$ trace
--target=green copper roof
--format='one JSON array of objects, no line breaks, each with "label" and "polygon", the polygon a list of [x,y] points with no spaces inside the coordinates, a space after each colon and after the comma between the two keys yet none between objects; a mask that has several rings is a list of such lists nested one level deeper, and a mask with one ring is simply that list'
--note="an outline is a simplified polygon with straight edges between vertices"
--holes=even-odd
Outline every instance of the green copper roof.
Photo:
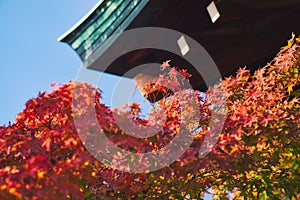
[{"label": "green copper roof", "polygon": [[93,53],[95,49],[103,45],[107,38],[108,38],[113,34],[117,34],[125,30],[128,26],[147,3],[150,0],[101,0],[96,6],[73,27],[59,38],[58,40],[68,43],[77,53],[83,61],[87,60],[89,56]]}]

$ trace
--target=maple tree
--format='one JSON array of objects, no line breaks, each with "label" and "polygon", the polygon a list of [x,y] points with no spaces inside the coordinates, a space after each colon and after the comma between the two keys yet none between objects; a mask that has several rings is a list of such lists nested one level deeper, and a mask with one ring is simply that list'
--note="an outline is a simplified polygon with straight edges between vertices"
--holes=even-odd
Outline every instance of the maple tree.
[{"label": "maple tree", "polygon": [[[226,199],[229,190],[236,199],[285,199],[300,199],[299,149],[300,115],[299,91],[300,39],[293,37],[271,62],[264,67],[255,71],[253,75],[244,68],[239,70],[236,75],[225,79],[208,90],[205,97],[198,92],[180,88],[182,81],[177,74],[186,79],[190,76],[186,71],[173,69],[156,79],[148,86],[160,88],[163,92],[167,92],[165,85],[179,92],[182,101],[191,101],[191,94],[196,95],[198,115],[189,109],[188,117],[198,116],[198,123],[191,123],[181,119],[187,115],[183,111],[183,105],[177,100],[178,96],[172,95],[156,103],[153,108],[157,113],[148,119],[143,119],[140,114],[139,104],[132,104],[125,107],[128,118],[142,127],[154,121],[160,124],[156,115],[164,115],[163,129],[152,137],[136,138],[128,134],[117,125],[112,110],[101,102],[101,91],[93,89],[91,85],[72,82],[62,85],[51,92],[45,92],[28,101],[24,110],[19,113],[14,123],[0,128],[0,199],[186,199],[184,198],[201,199],[210,187],[215,199]],[[86,116],[95,114],[104,134],[117,146],[130,151],[143,153],[160,149],[173,139],[181,128],[181,124],[187,123],[188,131],[194,130],[193,141],[186,151],[175,162],[156,171],[137,173],[130,173],[123,170],[118,170],[105,165],[93,157],[86,147],[89,141],[97,140],[97,133]],[[216,144],[207,156],[199,158],[199,150],[209,130],[212,110],[220,91],[226,96],[227,114],[223,129]],[[135,160],[123,157],[117,151],[113,160],[125,167]],[[90,132],[89,138],[78,137],[80,132]],[[74,123],[81,117],[88,120],[82,120],[80,128]],[[88,98],[85,91],[93,91],[93,98]],[[165,62],[162,67],[164,71],[169,62]],[[164,112],[157,112],[162,108]]]}]

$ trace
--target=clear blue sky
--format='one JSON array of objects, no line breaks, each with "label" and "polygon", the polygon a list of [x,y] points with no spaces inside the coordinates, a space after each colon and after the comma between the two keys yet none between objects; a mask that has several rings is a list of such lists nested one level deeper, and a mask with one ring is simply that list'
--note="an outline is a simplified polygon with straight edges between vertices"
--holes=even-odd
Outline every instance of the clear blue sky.
[{"label": "clear blue sky", "polygon": [[[66,83],[70,80],[76,79],[77,72],[82,63],[78,56],[70,47],[63,43],[58,42],[57,38],[71,27],[95,5],[98,0],[26,0],[21,1],[13,0],[0,0],[0,24],[1,28],[0,35],[0,42],[1,46],[0,50],[1,68],[0,89],[1,93],[0,104],[0,125],[7,125],[9,121],[14,122],[15,116],[24,109],[25,102],[31,98],[36,97],[39,91],[51,90],[50,84],[54,82],[59,83]],[[102,87],[105,96],[110,96],[113,90],[114,84],[118,78],[111,76],[105,76],[102,81],[104,84]]]}]

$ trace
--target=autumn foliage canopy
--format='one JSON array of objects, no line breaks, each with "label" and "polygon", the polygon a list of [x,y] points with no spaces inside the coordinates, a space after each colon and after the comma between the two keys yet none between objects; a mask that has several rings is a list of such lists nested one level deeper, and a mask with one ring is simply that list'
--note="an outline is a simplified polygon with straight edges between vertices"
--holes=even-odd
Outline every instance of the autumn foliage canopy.
[{"label": "autumn foliage canopy", "polygon": [[[248,198],[253,199],[299,199],[300,189],[299,157],[300,107],[299,97],[300,69],[300,39],[293,37],[271,62],[252,74],[244,68],[238,70],[235,76],[229,77],[209,89],[205,96],[196,90],[192,92],[196,97],[199,116],[197,123],[189,124],[189,131],[193,130],[193,141],[184,154],[169,165],[155,171],[147,171],[140,173],[132,173],[110,167],[97,160],[86,148],[87,139],[80,138],[77,132],[86,131],[90,133],[90,140],[97,140],[97,134],[104,134],[118,147],[134,152],[143,152],[156,151],[167,144],[181,128],[180,124],[184,124],[182,106],[172,94],[153,105],[153,110],[163,109],[165,118],[163,129],[152,137],[138,138],[129,135],[116,124],[111,109],[101,102],[101,91],[94,90],[94,98],[85,98],[84,92],[92,89],[90,85],[72,82],[62,85],[50,92],[45,92],[28,101],[24,110],[19,113],[14,123],[0,128],[0,199],[186,199],[184,198],[201,199],[208,188],[216,199],[226,199],[229,190],[236,199]],[[201,159],[197,154],[207,134],[215,99],[220,88],[226,97],[226,120],[217,142],[210,153]],[[177,74],[189,78],[187,71],[172,68],[169,72],[156,79],[151,86],[165,81],[173,84],[173,88],[181,85],[182,80],[177,78]],[[131,104],[126,107],[129,118],[141,127],[153,121],[141,117],[139,104]],[[74,121],[78,117],[95,113],[102,132],[98,133],[86,119],[84,127],[89,130],[76,128]],[[135,162],[134,158],[128,158],[117,152],[114,156],[115,164],[121,163],[125,168]],[[191,94],[190,90],[181,89],[179,94],[183,100],[189,101]],[[75,116],[74,102],[78,105]],[[94,111],[90,113],[87,107],[92,107]],[[78,92],[74,95],[75,87]]]}]

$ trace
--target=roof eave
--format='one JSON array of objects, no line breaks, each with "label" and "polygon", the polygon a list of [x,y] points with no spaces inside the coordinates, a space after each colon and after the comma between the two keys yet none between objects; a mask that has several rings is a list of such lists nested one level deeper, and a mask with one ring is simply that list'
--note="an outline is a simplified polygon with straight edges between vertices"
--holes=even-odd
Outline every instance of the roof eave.
[{"label": "roof eave", "polygon": [[97,9],[104,1],[105,0],[99,0],[99,2],[90,10],[75,24],[68,30],[56,39],[58,40],[56,41],[62,42],[66,42],[68,41],[68,37],[74,32],[78,29],[79,29],[80,26],[89,19],[89,18]]}]

